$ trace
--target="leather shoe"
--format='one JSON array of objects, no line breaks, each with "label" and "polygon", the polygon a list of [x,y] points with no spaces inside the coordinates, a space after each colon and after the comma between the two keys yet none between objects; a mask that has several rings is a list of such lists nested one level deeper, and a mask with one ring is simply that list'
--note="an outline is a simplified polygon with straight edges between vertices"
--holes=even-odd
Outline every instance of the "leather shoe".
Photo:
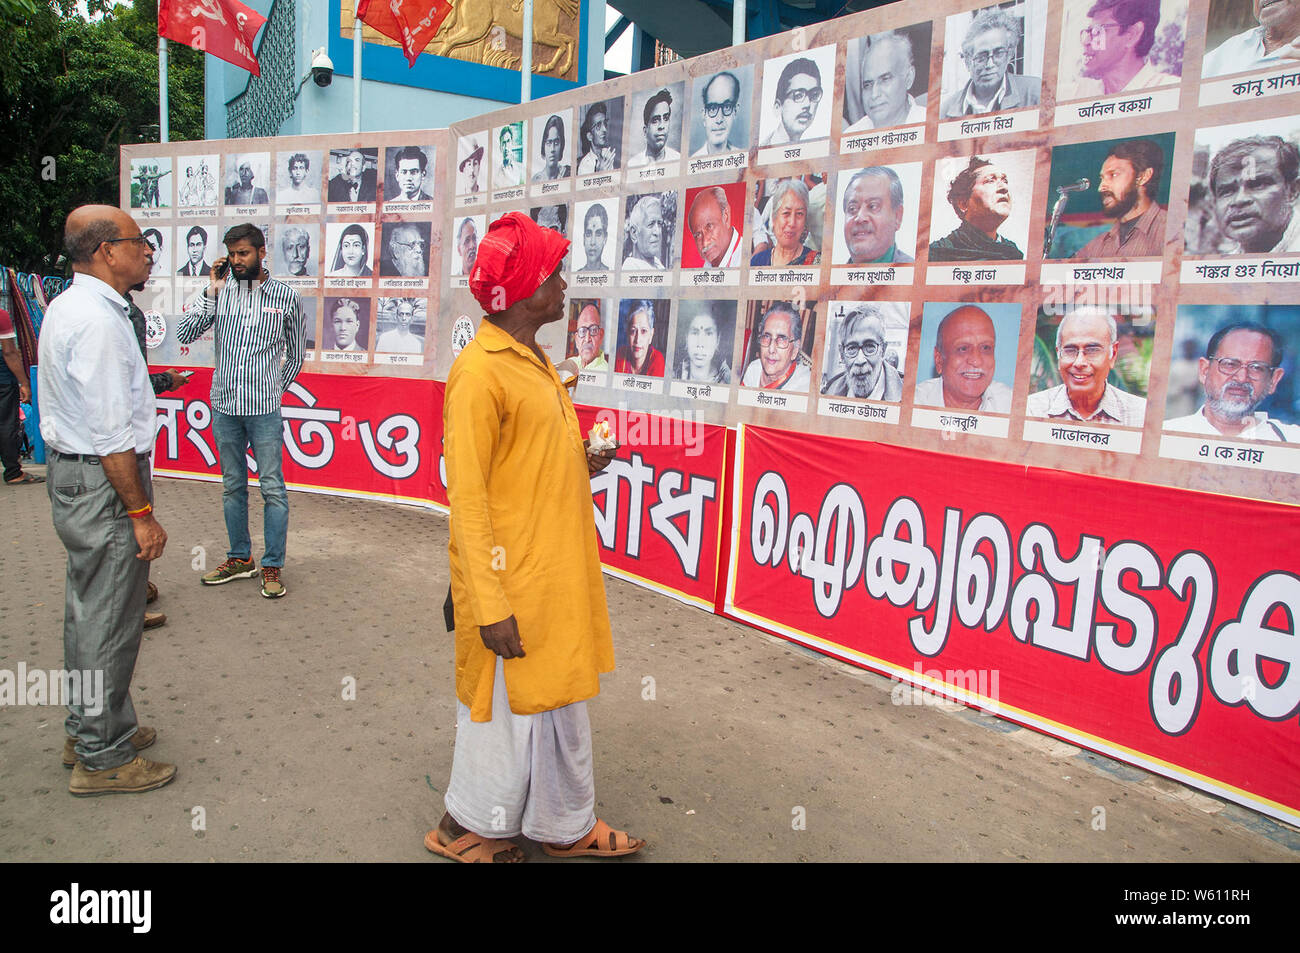
[{"label": "leather shoe", "polygon": [[117,767],[93,772],[79,762],[73,770],[69,791],[73,796],[82,797],[121,793],[140,793],[161,787],[171,782],[176,776],[177,770],[176,765],[149,761],[140,755],[131,761]]},{"label": "leather shoe", "polygon": [[159,627],[165,624],[167,618],[165,614],[160,612],[152,612],[146,611],[144,615],[143,629],[147,630]]},{"label": "leather shoe", "polygon": [[159,594],[158,589],[155,584],[148,580],[147,585],[147,594],[146,603],[150,604],[157,600]]},{"label": "leather shoe", "polygon": [[[132,742],[137,751],[151,746],[156,741],[157,733],[153,727],[138,726],[137,732],[132,738]],[[67,736],[62,755],[62,763],[65,768],[70,769],[74,768],[78,760],[75,753],[76,736]]]}]

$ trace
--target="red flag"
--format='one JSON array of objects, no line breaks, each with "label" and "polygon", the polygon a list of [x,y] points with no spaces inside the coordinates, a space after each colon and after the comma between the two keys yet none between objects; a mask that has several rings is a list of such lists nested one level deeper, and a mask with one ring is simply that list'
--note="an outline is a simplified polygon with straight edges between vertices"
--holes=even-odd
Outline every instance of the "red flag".
[{"label": "red flag", "polygon": [[357,12],[358,18],[382,34],[400,43],[411,66],[433,38],[452,8],[448,0],[381,0],[361,0]]},{"label": "red flag", "polygon": [[195,49],[206,52],[260,77],[260,68],[253,50],[253,39],[267,18],[238,0],[158,0],[158,36],[183,43]]}]

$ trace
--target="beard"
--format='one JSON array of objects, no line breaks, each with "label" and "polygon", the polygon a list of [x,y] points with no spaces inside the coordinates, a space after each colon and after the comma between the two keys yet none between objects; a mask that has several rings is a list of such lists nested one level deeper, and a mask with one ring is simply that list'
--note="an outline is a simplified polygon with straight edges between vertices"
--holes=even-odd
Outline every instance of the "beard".
[{"label": "beard", "polygon": [[1114,202],[1108,206],[1103,202],[1103,214],[1108,218],[1121,219],[1136,205],[1139,195],[1137,186],[1134,185],[1121,195],[1115,197]]},{"label": "beard", "polygon": [[1214,397],[1207,396],[1206,404],[1217,414],[1231,420],[1240,420],[1252,414],[1257,406],[1262,402],[1254,385],[1249,383],[1245,384],[1238,383],[1236,387],[1248,389],[1249,393],[1245,395],[1229,395],[1227,385]]}]

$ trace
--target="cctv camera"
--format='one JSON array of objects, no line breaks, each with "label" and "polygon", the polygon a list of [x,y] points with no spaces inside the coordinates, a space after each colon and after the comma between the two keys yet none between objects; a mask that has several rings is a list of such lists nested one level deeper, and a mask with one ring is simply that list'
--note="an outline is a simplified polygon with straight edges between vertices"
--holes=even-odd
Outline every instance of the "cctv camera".
[{"label": "cctv camera", "polygon": [[325,54],[324,47],[313,52],[311,64],[311,76],[316,85],[323,88],[330,86],[334,70],[332,60]]}]

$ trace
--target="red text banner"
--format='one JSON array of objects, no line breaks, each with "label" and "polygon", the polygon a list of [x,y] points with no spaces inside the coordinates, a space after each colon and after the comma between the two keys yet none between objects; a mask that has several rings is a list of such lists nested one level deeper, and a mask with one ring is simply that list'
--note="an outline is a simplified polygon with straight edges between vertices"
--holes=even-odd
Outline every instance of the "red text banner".
[{"label": "red text banner", "polygon": [[725,597],[726,613],[898,679],[896,704],[922,703],[930,690],[1197,786],[1293,823],[1300,821],[1300,575],[1300,510],[1291,507],[785,431],[742,427],[739,436],[731,499],[731,546]]}]

